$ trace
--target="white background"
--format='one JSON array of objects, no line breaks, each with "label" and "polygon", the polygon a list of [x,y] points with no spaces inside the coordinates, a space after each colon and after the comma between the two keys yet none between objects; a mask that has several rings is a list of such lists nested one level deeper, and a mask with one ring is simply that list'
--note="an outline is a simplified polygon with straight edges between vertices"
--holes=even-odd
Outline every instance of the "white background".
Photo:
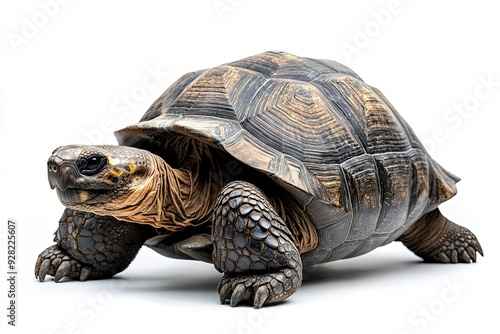
[{"label": "white background", "polygon": [[[0,136],[1,237],[0,314],[2,332],[16,333],[117,333],[174,332],[223,333],[312,332],[341,333],[491,333],[495,331],[499,294],[494,268],[498,260],[498,221],[497,210],[500,85],[499,12],[492,1],[290,1],[211,0],[189,1],[99,1],[1,1]],[[432,265],[423,263],[398,242],[359,258],[321,265],[306,273],[306,279],[300,290],[281,305],[257,310],[245,307],[220,306],[215,288],[220,277],[210,264],[166,259],[148,249],[142,249],[135,262],[115,279],[82,283],[70,281],[55,284],[51,278],[42,284],[32,274],[37,255],[50,244],[63,208],[46,181],[46,160],[56,146],[75,143],[115,144],[112,131],[137,121],[155,99],[180,75],[269,50],[282,50],[302,56],[334,59],[354,69],[366,82],[380,88],[419,135],[438,162],[462,178],[457,196],[442,206],[442,211],[451,219],[470,228],[480,239],[486,256],[473,265]],[[7,326],[6,226],[8,217],[18,221],[18,327]]]}]

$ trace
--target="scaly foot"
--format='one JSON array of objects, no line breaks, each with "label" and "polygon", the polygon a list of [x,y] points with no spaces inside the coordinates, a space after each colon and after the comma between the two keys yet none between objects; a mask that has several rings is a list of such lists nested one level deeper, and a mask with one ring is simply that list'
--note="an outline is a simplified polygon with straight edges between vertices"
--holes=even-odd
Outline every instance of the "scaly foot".
[{"label": "scaly foot", "polygon": [[55,282],[59,282],[62,278],[67,277],[80,279],[80,281],[84,281],[88,279],[92,272],[92,267],[87,265],[83,265],[79,262],[73,259],[68,255],[57,245],[54,245],[49,247],[39,255],[35,267],[35,277],[39,279],[41,283],[44,282],[46,275],[54,276]]},{"label": "scaly foot", "polygon": [[213,219],[212,237],[214,244],[213,258],[216,269],[224,273],[218,288],[221,302],[225,303],[228,299],[231,306],[235,306],[242,301],[251,301],[255,308],[260,308],[263,304],[278,302],[288,297],[298,289],[302,281],[302,266],[300,256],[291,233],[261,191],[251,184],[244,182],[232,182],[223,189],[216,204]]},{"label": "scaly foot", "polygon": [[408,229],[399,239],[406,246],[417,255],[429,262],[454,263],[465,263],[476,262],[476,251],[483,256],[483,251],[477,239],[473,233],[466,228],[456,224],[449,220],[441,214],[439,210],[436,209],[423,216]]}]

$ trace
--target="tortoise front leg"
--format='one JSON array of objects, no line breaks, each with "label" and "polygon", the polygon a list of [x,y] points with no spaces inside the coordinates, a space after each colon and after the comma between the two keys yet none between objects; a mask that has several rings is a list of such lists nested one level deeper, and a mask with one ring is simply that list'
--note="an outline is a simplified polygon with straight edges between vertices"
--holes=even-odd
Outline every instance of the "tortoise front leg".
[{"label": "tortoise front leg", "polygon": [[35,275],[42,283],[47,275],[54,276],[57,283],[64,277],[76,278],[82,280],[108,278],[126,269],[135,257],[145,240],[153,235],[154,230],[149,226],[124,222],[108,216],[99,216],[92,213],[78,211],[69,209],[65,209],[54,238],[56,245],[50,246],[39,255],[35,268]]},{"label": "tortoise front leg", "polygon": [[216,203],[213,219],[212,237],[214,245],[213,259],[216,269],[224,273],[218,287],[221,303],[229,302],[231,306],[236,306],[240,301],[244,300],[252,302],[255,308],[260,308],[263,304],[281,301],[293,294],[300,287],[302,280],[302,265],[300,256],[291,233],[262,192],[251,183],[239,182],[232,182],[223,188]]}]

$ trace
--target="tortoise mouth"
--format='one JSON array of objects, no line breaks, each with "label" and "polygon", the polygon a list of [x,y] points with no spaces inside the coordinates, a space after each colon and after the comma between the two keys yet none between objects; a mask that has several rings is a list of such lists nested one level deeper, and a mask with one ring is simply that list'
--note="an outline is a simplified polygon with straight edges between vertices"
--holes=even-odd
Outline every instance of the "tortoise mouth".
[{"label": "tortoise mouth", "polygon": [[86,189],[68,188],[64,190],[56,187],[57,194],[62,204],[66,206],[74,206],[79,204],[92,205],[98,204],[102,204],[109,201],[106,195],[110,190]]}]

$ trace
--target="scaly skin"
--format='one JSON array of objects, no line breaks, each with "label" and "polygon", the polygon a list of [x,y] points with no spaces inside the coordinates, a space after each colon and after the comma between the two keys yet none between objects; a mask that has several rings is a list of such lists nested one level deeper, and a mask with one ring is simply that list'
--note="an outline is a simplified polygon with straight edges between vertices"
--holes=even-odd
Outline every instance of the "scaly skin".
[{"label": "scaly skin", "polygon": [[292,295],[300,287],[302,280],[302,263],[293,236],[266,198],[258,188],[249,183],[243,182],[230,182],[221,192],[216,204],[212,222],[213,224],[212,236],[214,244],[213,258],[216,269],[225,274],[217,287],[223,305],[228,299],[231,306],[235,306],[243,300],[252,302],[255,308],[260,308],[263,304],[278,302]]},{"label": "scaly skin", "polygon": [[449,220],[440,213],[439,209],[436,209],[423,216],[408,229],[399,239],[406,246],[418,256],[429,262],[456,263],[465,263],[476,262],[476,251],[483,255],[483,251],[475,235],[466,228],[456,224]]},{"label": "scaly skin", "polygon": [[35,268],[35,275],[42,283],[45,279],[46,275],[55,276],[55,282],[59,282],[64,277],[74,278],[82,280],[108,278],[126,269],[135,257],[145,240],[154,235],[154,229],[148,226],[123,222],[111,217],[106,217],[70,209],[66,209],[61,217],[58,229],[55,234],[55,240],[57,244],[49,247],[39,255]]}]

